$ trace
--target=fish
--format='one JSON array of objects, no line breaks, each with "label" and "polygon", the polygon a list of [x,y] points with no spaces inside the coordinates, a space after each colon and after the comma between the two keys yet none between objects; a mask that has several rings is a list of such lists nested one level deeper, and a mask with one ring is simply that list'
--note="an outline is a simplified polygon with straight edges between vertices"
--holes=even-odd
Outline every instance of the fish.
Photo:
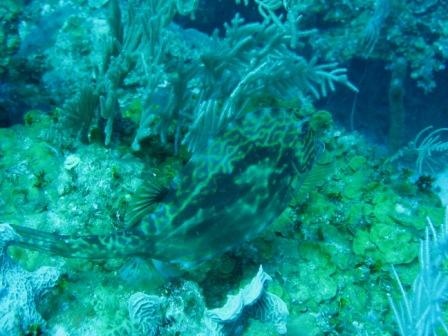
[{"label": "fish", "polygon": [[252,240],[276,220],[287,207],[292,198],[293,190],[304,181],[311,170],[320,148],[308,119],[297,120],[285,109],[263,108],[245,114],[242,118],[228,123],[223,131],[210,140],[203,150],[193,154],[188,162],[174,179],[170,186],[149,194],[156,198],[157,205],[154,211],[126,229],[102,235],[82,235],[76,236],[50,233],[15,225],[14,229],[21,238],[14,241],[15,245],[66,257],[96,259],[133,257],[132,256],[146,257],[187,269],[195,268],[202,263]]}]

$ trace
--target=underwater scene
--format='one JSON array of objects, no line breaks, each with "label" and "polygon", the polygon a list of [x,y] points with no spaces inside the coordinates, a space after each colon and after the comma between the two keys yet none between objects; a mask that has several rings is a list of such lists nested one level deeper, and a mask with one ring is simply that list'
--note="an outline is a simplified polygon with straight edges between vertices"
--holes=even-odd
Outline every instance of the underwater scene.
[{"label": "underwater scene", "polygon": [[448,61],[448,1],[440,0],[46,0],[0,0],[0,336],[244,336],[393,335],[417,336],[448,335]]}]

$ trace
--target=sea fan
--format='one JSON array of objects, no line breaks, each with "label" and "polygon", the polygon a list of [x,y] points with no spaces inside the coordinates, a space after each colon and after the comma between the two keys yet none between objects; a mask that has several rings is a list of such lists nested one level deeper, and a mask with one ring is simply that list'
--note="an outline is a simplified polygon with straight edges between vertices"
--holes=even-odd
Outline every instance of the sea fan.
[{"label": "sea fan", "polygon": [[402,297],[402,301],[397,305],[390,297],[390,301],[398,326],[400,335],[405,336],[423,336],[438,335],[440,331],[444,331],[445,336],[448,334],[448,327],[443,319],[443,311],[442,306],[447,300],[448,296],[448,276],[442,269],[442,263],[448,253],[448,209],[445,216],[445,224],[441,225],[440,234],[436,232],[434,226],[428,217],[428,226],[425,232],[425,240],[421,241],[419,258],[420,262],[420,272],[415,280],[410,293],[406,293],[404,288],[395,269],[391,269],[397,281]]}]

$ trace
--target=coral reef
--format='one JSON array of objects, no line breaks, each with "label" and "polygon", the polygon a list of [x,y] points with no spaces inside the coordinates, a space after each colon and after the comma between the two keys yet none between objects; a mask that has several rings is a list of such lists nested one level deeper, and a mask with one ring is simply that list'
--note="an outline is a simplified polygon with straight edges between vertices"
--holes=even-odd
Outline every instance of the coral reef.
[{"label": "coral reef", "polygon": [[[442,332],[446,324],[446,264],[446,232],[436,227],[444,214],[432,175],[446,165],[446,104],[422,93],[446,90],[447,79],[436,74],[448,66],[447,0],[296,1],[270,0],[205,1],[189,0],[5,0],[0,5],[0,126],[0,164],[0,221],[12,224],[0,227],[0,321],[7,336],[17,333],[83,336],[161,335],[219,335],[270,336],[287,333],[296,336],[343,335],[393,335],[419,323]],[[360,125],[390,135],[388,147],[399,152],[393,158],[385,155],[385,145],[346,130],[340,124],[350,117],[350,127],[359,128],[353,117],[358,108]],[[23,249],[25,234],[31,247],[64,255],[106,258],[139,244],[132,259],[83,260],[58,257]],[[39,266],[64,264],[54,295],[42,296],[56,282],[59,268]],[[398,150],[406,138],[429,123],[436,127],[423,129],[407,147]],[[63,243],[78,234],[85,240],[72,240],[70,252]],[[169,263],[157,268],[150,258],[154,256]],[[10,228],[23,227],[19,239]],[[429,121],[438,110],[442,118]],[[136,240],[124,240],[131,231]],[[427,229],[425,217],[433,218]]]},{"label": "coral reef", "polygon": [[[207,336],[233,336],[242,335],[246,329],[250,319],[258,320],[273,325],[278,335],[287,335],[287,326],[288,310],[285,303],[277,295],[267,292],[267,282],[273,279],[260,266],[259,270],[247,286],[241,289],[237,295],[231,295],[223,307],[209,310],[205,309],[204,299],[197,287],[193,282],[185,282],[167,296],[148,295],[141,292],[135,293],[129,298],[128,305],[129,316],[136,332],[140,335],[149,335],[153,336],[179,334],[184,333]],[[204,318],[199,318],[201,313]]]},{"label": "coral reef", "polygon": [[55,267],[42,267],[32,273],[25,270],[8,256],[6,252],[9,243],[13,240],[17,238],[15,233],[11,227],[7,224],[0,224],[0,327],[0,335],[5,336],[25,334],[34,329],[43,329],[45,322],[37,310],[37,306],[44,296],[56,283],[59,277],[60,273]]},{"label": "coral reef", "polygon": [[172,284],[167,287],[165,292],[162,296],[150,295],[140,292],[131,295],[128,301],[128,307],[129,315],[135,335],[150,335],[154,336],[163,335],[174,335],[178,334],[199,335],[204,327],[201,321],[205,308],[204,299],[197,284],[190,281],[183,281],[177,285]]},{"label": "coral reef", "polygon": [[238,294],[233,296],[229,296],[228,300],[223,307],[209,310],[205,312],[205,322],[207,329],[206,335],[220,336],[241,335],[248,318],[258,319],[263,322],[272,323],[275,327],[279,335],[286,335],[287,331],[287,318],[289,314],[286,304],[277,296],[266,291],[267,282],[273,279],[263,270],[261,265],[259,271],[249,284],[240,290]]},{"label": "coral reef", "polygon": [[159,335],[159,330],[164,320],[164,310],[163,306],[165,302],[165,298],[154,295],[149,295],[139,292],[132,295],[129,300],[128,303],[129,316],[132,323],[142,335],[155,336]]},{"label": "coral reef", "polygon": [[[418,239],[424,235],[424,217],[429,216],[437,223],[441,222],[443,210],[431,190],[421,192],[408,171],[398,171],[384,161],[363,138],[340,130],[323,114],[311,124],[318,129],[325,123],[328,130],[320,138],[326,149],[319,159],[318,167],[326,172],[315,187],[294,191],[294,198],[287,210],[254,241],[233,252],[217,258],[184,276],[182,280],[166,284],[148,262],[138,261],[136,265],[119,260],[89,262],[69,259],[64,261],[67,274],[61,294],[47,322],[52,331],[62,328],[72,335],[125,335],[126,330],[139,331],[122,321],[129,320],[127,299],[135,292],[160,293],[159,297],[169,298],[160,332],[194,329],[193,334],[202,332],[206,298],[208,307],[219,307],[224,303],[222,296],[232,288],[243,288],[252,278],[258,264],[273,270],[269,291],[283,300],[289,307],[288,332],[294,334],[318,335],[328,332],[375,334],[384,331],[392,333],[396,327],[387,297],[388,290],[393,296],[398,291],[390,271],[392,263],[399,272],[404,289],[411,285],[417,271]],[[170,157],[162,164],[154,158],[148,160],[128,155],[128,147],[106,148],[92,144],[81,144],[66,151],[56,146],[65,155],[58,155],[50,147],[43,132],[56,122],[52,115],[29,113],[28,124],[0,130],[2,136],[0,164],[6,177],[0,185],[2,204],[0,211],[2,217],[47,231],[97,233],[124,227],[119,219],[129,209],[128,201],[143,179],[141,172],[144,168],[161,175],[180,170],[179,158]],[[28,269],[51,264],[53,258],[12,248],[10,254]],[[252,319],[244,334],[256,335],[267,330],[269,325]],[[41,168],[46,172],[46,183],[34,183]],[[64,165],[71,154],[80,159],[76,166]],[[269,336],[278,332],[272,325]],[[184,280],[192,277],[195,282]],[[372,289],[371,283],[379,284]]]}]

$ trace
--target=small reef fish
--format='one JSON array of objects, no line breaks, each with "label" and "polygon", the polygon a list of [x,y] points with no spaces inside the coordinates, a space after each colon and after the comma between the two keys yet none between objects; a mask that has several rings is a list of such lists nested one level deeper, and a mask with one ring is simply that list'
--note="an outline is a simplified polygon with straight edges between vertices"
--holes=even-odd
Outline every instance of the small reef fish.
[{"label": "small reef fish", "polygon": [[61,256],[92,259],[137,256],[147,257],[185,268],[192,268],[204,261],[238,246],[252,239],[278,218],[287,207],[292,197],[292,190],[307,177],[319,150],[308,120],[297,120],[289,113],[281,109],[261,109],[247,114],[238,121],[230,122],[222,133],[213,138],[202,152],[194,153],[176,179],[175,186],[164,192],[155,211],[130,228],[106,235],[72,236],[55,234],[18,226],[12,226],[21,237],[14,243],[23,247],[47,252]]}]

